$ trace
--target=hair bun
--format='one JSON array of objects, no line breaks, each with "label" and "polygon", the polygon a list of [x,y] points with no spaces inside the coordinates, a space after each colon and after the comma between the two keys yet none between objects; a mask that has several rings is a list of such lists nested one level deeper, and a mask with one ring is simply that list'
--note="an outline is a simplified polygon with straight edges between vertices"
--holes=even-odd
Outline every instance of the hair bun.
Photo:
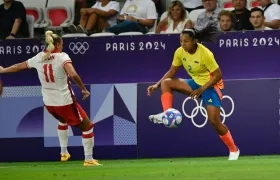
[{"label": "hair bun", "polygon": [[52,36],[53,32],[51,31],[46,31],[45,34],[45,36]]}]

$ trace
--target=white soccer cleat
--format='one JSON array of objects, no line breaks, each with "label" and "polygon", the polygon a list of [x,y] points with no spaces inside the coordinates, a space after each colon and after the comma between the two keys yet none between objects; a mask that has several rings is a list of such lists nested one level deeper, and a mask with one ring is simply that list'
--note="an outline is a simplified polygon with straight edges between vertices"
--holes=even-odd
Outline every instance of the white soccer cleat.
[{"label": "white soccer cleat", "polygon": [[159,124],[163,123],[162,118],[164,113],[160,113],[155,115],[150,115],[149,117],[150,121],[154,122],[155,124]]},{"label": "white soccer cleat", "polygon": [[240,153],[240,151],[238,147],[238,151],[234,152],[230,152],[228,160],[238,160]]}]

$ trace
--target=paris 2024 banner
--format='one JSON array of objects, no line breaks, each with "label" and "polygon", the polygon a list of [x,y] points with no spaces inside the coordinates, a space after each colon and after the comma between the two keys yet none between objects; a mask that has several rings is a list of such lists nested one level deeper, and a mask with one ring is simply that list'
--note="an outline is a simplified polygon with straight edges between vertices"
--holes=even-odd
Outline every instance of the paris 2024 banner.
[{"label": "paris 2024 banner", "polygon": [[[150,97],[146,97],[146,89],[152,83],[144,83],[157,81],[168,69],[172,61],[174,51],[179,47],[179,35],[145,35],[141,36],[133,36],[89,38],[64,38],[65,52],[69,54],[77,71],[87,85],[88,89],[91,93],[91,98],[86,101],[81,101],[81,92],[74,84],[73,89],[79,101],[95,125],[95,143],[94,154],[96,158],[132,158],[163,157],[198,156],[219,156],[228,154],[227,149],[209,123],[199,100],[197,103],[184,95],[175,93],[174,105],[183,115],[183,122],[181,126],[175,129],[168,129],[162,125],[154,124],[148,120],[148,116],[162,111],[160,99],[160,90]],[[279,123],[279,81],[280,71],[278,31],[265,31],[267,32],[226,33],[218,36],[215,43],[209,43],[205,45],[212,50],[222,70],[225,81],[225,89],[221,112],[221,119],[229,128],[235,140],[243,155],[270,154],[276,154],[280,152]],[[0,161],[24,161],[57,160],[59,156],[59,145],[56,132],[57,121],[47,113],[43,105],[40,86],[35,69],[14,74],[3,75],[2,79],[5,86],[3,95],[0,99]],[[44,50],[44,46],[39,40],[26,40],[0,41],[0,65],[7,66],[26,60],[40,51]],[[69,149],[74,159],[83,159],[83,152],[81,142],[80,131],[75,128],[69,128]],[[182,69],[177,77],[189,78]],[[16,156],[19,146],[24,156]]]}]

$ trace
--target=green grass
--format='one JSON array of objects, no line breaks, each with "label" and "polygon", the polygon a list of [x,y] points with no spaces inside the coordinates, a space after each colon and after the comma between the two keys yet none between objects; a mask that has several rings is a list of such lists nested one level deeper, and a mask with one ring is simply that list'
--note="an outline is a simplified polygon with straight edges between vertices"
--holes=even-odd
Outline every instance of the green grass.
[{"label": "green grass", "polygon": [[0,180],[82,180],[280,180],[280,156],[259,156],[257,157],[242,157],[237,161],[227,161],[227,157],[209,158],[189,158],[167,159],[155,159],[133,160],[120,160],[100,161],[104,166],[92,167],[83,167],[81,161],[70,161],[65,163],[55,162],[21,163],[0,163]]}]

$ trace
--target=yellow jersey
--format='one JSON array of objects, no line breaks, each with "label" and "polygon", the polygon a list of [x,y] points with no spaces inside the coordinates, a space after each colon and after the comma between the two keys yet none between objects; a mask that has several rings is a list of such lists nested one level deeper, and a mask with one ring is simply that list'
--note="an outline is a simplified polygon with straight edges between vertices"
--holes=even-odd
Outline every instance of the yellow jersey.
[{"label": "yellow jersey", "polygon": [[[181,66],[183,65],[186,71],[197,84],[202,86],[208,82],[211,79],[212,75],[211,73],[218,69],[219,67],[216,61],[212,52],[207,48],[201,44],[197,43],[198,47],[195,53],[194,54],[190,54],[183,49],[182,47],[179,47],[175,52],[172,64],[174,66]],[[216,85],[219,89],[223,89],[224,85],[222,80],[220,80]]]}]

